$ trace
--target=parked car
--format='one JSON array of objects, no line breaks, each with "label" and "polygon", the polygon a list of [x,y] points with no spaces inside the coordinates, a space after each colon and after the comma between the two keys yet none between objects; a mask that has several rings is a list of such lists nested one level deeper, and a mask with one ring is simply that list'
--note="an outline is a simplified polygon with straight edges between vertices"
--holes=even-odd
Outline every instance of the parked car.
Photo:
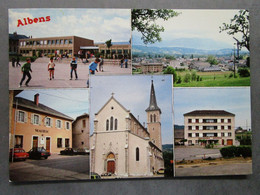
[{"label": "parked car", "polygon": [[160,168],[157,172],[157,174],[164,174],[164,168]]},{"label": "parked car", "polygon": [[77,151],[72,148],[66,148],[65,150],[61,150],[60,153],[62,155],[72,155],[77,154]]},{"label": "parked car", "polygon": [[35,159],[39,159],[44,158],[46,159],[51,155],[49,151],[48,153],[43,147],[36,147],[34,148],[33,148],[28,152],[29,156],[29,158]]},{"label": "parked car", "polygon": [[77,150],[77,154],[80,155],[84,155],[89,154],[89,150],[82,148],[78,148]]},{"label": "parked car", "polygon": [[23,160],[25,161],[28,157],[29,159],[29,154],[25,152],[25,150],[21,148],[14,148],[14,152],[12,148],[11,150],[10,148],[9,157],[10,162],[12,159],[12,154],[13,156],[13,160]]},{"label": "parked car", "polygon": [[101,176],[98,174],[94,172],[91,172],[91,179],[101,179]]}]

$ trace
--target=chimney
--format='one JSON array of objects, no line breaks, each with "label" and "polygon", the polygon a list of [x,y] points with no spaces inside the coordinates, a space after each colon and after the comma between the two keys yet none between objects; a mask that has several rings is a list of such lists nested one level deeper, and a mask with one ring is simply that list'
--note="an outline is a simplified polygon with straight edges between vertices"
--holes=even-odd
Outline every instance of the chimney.
[{"label": "chimney", "polygon": [[39,101],[39,94],[38,93],[34,95],[34,102],[38,107]]}]

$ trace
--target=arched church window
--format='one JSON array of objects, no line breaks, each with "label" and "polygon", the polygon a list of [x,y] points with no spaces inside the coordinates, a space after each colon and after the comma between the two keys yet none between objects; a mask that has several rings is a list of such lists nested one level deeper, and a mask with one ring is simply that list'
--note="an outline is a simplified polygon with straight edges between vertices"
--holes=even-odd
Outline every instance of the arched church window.
[{"label": "arched church window", "polygon": [[150,122],[152,122],[152,113],[150,116]]},{"label": "arched church window", "polygon": [[156,122],[156,115],[154,113],[154,122]]},{"label": "arched church window", "polygon": [[111,117],[110,120],[110,130],[113,130],[113,117]]},{"label": "arched church window", "polygon": [[118,121],[119,120],[115,119],[115,130],[117,130],[117,127]]},{"label": "arched church window", "polygon": [[106,123],[106,129],[108,132],[109,128],[109,120],[107,118]]},{"label": "arched church window", "polygon": [[139,148],[137,146],[136,151],[136,161],[139,161]]}]

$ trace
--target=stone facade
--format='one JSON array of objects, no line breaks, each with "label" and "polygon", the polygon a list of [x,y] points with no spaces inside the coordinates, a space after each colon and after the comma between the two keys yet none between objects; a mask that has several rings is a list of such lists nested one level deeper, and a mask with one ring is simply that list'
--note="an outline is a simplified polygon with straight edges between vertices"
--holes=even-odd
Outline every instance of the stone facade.
[{"label": "stone facade", "polygon": [[88,114],[84,114],[80,116],[79,116],[73,121],[72,126],[72,147],[75,148],[82,148],[90,150],[89,149],[89,116]]}]

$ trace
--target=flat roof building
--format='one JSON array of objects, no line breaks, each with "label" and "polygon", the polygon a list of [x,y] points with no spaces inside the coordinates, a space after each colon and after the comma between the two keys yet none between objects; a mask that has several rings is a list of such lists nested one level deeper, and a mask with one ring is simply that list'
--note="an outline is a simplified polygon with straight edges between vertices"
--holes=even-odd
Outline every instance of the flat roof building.
[{"label": "flat roof building", "polygon": [[229,145],[233,145],[235,142],[235,114],[222,110],[196,110],[191,112],[184,114],[184,126],[185,124],[184,133],[184,139],[188,139],[186,143],[185,141],[185,145],[197,145],[210,144]]}]

